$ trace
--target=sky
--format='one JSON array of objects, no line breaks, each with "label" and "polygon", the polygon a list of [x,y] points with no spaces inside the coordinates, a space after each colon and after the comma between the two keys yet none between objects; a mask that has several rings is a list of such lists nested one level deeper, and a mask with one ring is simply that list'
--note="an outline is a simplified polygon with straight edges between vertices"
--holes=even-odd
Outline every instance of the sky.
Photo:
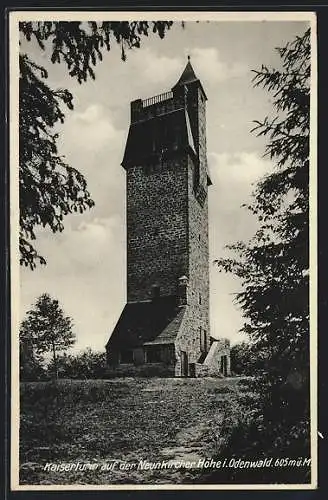
[{"label": "sky", "polygon": [[33,270],[20,268],[20,319],[32,307],[39,295],[46,292],[58,299],[66,314],[73,318],[77,341],[73,350],[79,351],[88,347],[102,351],[124,307],[126,299],[125,171],[121,166],[130,117],[130,101],[140,98],[144,99],[168,91],[178,80],[190,55],[192,65],[207,94],[207,146],[209,167],[213,184],[209,189],[210,301],[211,335],[218,338],[225,337],[230,339],[232,344],[245,338],[239,331],[243,324],[241,312],[234,302],[235,295],[240,289],[240,283],[232,276],[220,273],[213,260],[227,255],[224,246],[233,242],[250,238],[256,229],[257,221],[241,205],[248,202],[255,183],[275,167],[264,155],[265,140],[250,132],[253,127],[252,121],[272,114],[272,96],[266,91],[252,84],[253,69],[260,69],[262,64],[272,67],[279,67],[280,60],[275,48],[282,46],[304,32],[309,24],[303,21],[218,21],[212,22],[187,22],[183,29],[178,21],[162,40],[155,34],[141,40],[141,48],[127,51],[127,62],[121,62],[119,47],[113,46],[110,52],[104,54],[103,61],[95,67],[96,79],[80,85],[69,76],[64,66],[50,64],[48,52],[42,52],[32,41],[21,44],[21,51],[28,53],[31,59],[49,69],[48,84],[54,88],[68,88],[74,96],[74,111],[67,110],[65,124],[60,128],[59,151],[69,164],[83,172],[96,207],[81,214],[68,215],[64,221],[65,230],[58,234],[42,229],[37,231],[36,247],[48,264]]}]

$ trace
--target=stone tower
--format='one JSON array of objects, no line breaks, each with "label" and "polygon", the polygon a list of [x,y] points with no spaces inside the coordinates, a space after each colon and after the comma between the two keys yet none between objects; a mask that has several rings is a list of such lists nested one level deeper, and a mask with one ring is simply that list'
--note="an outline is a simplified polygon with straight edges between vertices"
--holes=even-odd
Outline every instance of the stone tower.
[{"label": "stone tower", "polygon": [[171,376],[196,376],[210,349],[209,304],[208,194],[208,188],[211,184],[207,166],[206,147],[206,95],[200,81],[196,76],[188,57],[188,62],[178,82],[170,91],[145,100],[139,99],[131,102],[131,121],[122,166],[126,170],[127,224],[127,303],[106,346],[109,371],[117,374],[134,375],[141,374]]}]

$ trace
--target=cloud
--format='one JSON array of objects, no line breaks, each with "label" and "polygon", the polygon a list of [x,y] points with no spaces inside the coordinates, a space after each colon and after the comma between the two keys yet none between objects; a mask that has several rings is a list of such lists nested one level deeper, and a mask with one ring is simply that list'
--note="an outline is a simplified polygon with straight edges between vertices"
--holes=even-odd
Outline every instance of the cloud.
[{"label": "cloud", "polygon": [[[249,202],[254,185],[259,179],[272,170],[272,163],[255,152],[239,152],[233,153],[210,153],[208,156],[213,184],[209,189],[209,228],[210,262],[219,258],[232,256],[231,252],[223,247],[240,240],[246,241],[253,236],[258,227],[258,222],[255,216],[245,209],[240,208],[242,204]],[[216,337],[228,337],[233,344],[246,338],[238,330],[242,327],[243,321],[239,307],[233,301],[236,292],[240,291],[241,287],[240,282],[235,276],[218,271],[217,266],[210,264],[210,291],[211,327],[212,335]]]},{"label": "cloud", "polygon": [[[109,217],[116,213],[121,214],[124,208],[121,194],[125,182],[124,171],[120,165],[122,160],[126,136],[126,132],[115,126],[115,117],[111,107],[94,102],[83,106],[78,102],[72,115],[67,118],[60,135],[59,152],[65,157],[65,161],[84,175],[91,197],[95,202],[95,206],[83,214],[83,219],[89,222],[91,218],[100,217]],[[73,224],[76,227],[80,218],[75,216]],[[66,228],[66,217],[64,223]]]},{"label": "cloud", "polygon": [[92,154],[104,148],[112,147],[111,149],[120,148],[125,136],[125,132],[116,128],[111,120],[111,111],[100,104],[96,102],[88,105],[84,110],[76,111],[68,117],[63,128],[63,135],[65,143],[71,148],[77,149],[82,152]]},{"label": "cloud", "polygon": [[[213,183],[209,190],[210,210],[209,228],[211,260],[222,256],[222,249],[225,244],[250,237],[256,229],[255,219],[245,210],[240,209],[240,205],[248,200],[252,189],[251,183],[257,181],[272,165],[254,151],[262,149],[265,142],[249,133],[253,119],[269,114],[273,105],[268,102],[266,93],[252,88],[249,69],[259,67],[262,63],[275,64],[273,48],[300,30],[299,26],[276,22],[265,25],[261,23],[194,23],[187,29],[173,28],[163,41],[155,37],[143,38],[141,49],[128,51],[127,63],[120,61],[120,46],[114,44],[110,52],[104,52],[102,64],[97,65],[95,78],[80,86],[75,79],[69,78],[65,64],[53,65],[35,42],[26,42],[23,49],[30,50],[32,59],[49,69],[49,85],[53,88],[68,88],[74,96],[74,112],[65,111],[66,119],[60,134],[60,154],[66,155],[68,163],[84,174],[96,206],[82,214],[66,217],[64,233],[54,234],[47,230],[37,235],[36,246],[47,259],[47,266],[35,270],[21,269],[21,304],[22,316],[38,295],[46,291],[59,299],[66,313],[72,316],[77,326],[78,348],[89,346],[102,349],[124,306],[125,298],[126,250],[124,217],[125,191],[125,172],[120,166],[129,125],[130,101],[155,95],[170,89],[178,80],[186,64],[189,53],[196,74],[201,80],[208,95],[207,130],[207,143],[211,152],[208,156]],[[239,283],[232,277],[219,272],[215,266],[211,266],[211,318],[213,335],[239,339],[237,331],[241,323],[240,314],[232,302],[233,294],[239,289]]]},{"label": "cloud", "polygon": [[101,265],[102,261],[110,254],[112,250],[116,250],[117,241],[122,239],[117,237],[122,230],[122,222],[118,214],[107,218],[94,218],[90,220],[83,219],[78,223],[73,215],[70,219],[66,219],[65,230],[54,237],[49,231],[45,232],[41,232],[37,235],[38,247],[49,263],[56,262],[58,273],[73,274],[78,270],[92,270]]},{"label": "cloud", "polygon": [[254,184],[267,174],[273,171],[274,164],[270,160],[265,159],[255,152],[243,152],[227,153],[209,153],[208,157],[209,163],[209,167],[214,185],[220,190],[221,195],[225,196],[227,201],[230,205],[240,198],[240,202],[243,203],[242,197],[248,198],[254,188]]},{"label": "cloud", "polygon": [[247,210],[240,207],[245,203],[249,203],[256,183],[260,179],[273,168],[272,162],[262,158],[256,152],[237,152],[232,154],[226,153],[213,153],[208,156],[213,184],[209,191],[209,212],[210,222],[209,227],[210,239],[211,259],[222,257],[227,253],[224,249],[225,245],[241,240],[246,241],[252,237],[258,228],[259,222],[255,216]]},{"label": "cloud", "polygon": [[202,75],[202,79],[207,84],[214,84],[228,80],[232,78],[237,78],[246,74],[248,70],[246,65],[238,61],[226,62],[221,60],[219,52],[216,48],[212,47],[206,48],[195,48],[190,51],[191,59],[192,64],[195,70],[196,74]]},{"label": "cloud", "polygon": [[47,257],[47,266],[38,267],[34,272],[27,269],[21,269],[23,281],[28,281],[29,285],[21,288],[21,319],[41,293],[47,292],[52,296],[58,298],[64,309],[65,313],[72,317],[76,326],[77,340],[76,350],[89,346],[95,349],[103,349],[112,327],[117,320],[123,306],[125,290],[125,230],[118,216],[105,218],[95,218],[89,221],[82,220],[74,230],[71,224],[66,224],[64,232],[55,236],[48,232],[41,232],[37,235],[38,249]]},{"label": "cloud", "polygon": [[146,47],[141,51],[136,51],[130,59],[131,64],[137,69],[141,80],[148,86],[159,82],[164,90],[165,85],[169,88],[174,85],[184,70],[187,60],[187,55],[191,55],[191,62],[194,68],[196,75],[200,77],[205,84],[213,84],[242,76],[247,72],[247,66],[240,62],[226,62],[220,59],[220,55],[217,49],[213,47],[203,48],[184,49],[184,57],[170,57],[162,55]]},{"label": "cloud", "polygon": [[131,59],[132,64],[137,68],[142,80],[153,83],[160,83],[165,90],[165,84],[172,85],[172,81],[180,76],[179,72],[183,70],[183,62],[182,58],[174,58],[162,55],[153,51],[148,48],[143,48],[143,50],[136,51]]}]

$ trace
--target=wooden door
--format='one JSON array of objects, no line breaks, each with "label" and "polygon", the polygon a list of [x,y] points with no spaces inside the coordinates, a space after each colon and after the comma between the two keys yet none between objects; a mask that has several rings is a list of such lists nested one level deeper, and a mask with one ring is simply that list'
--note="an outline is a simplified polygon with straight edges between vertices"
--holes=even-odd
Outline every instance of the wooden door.
[{"label": "wooden door", "polygon": [[184,377],[188,377],[188,355],[186,352],[182,351],[181,354],[181,376]]},{"label": "wooden door", "polygon": [[224,354],[221,358],[221,373],[225,376],[227,376],[227,356],[225,355]]},{"label": "wooden door", "polygon": [[222,374],[223,375],[226,377],[228,373],[228,361],[227,356],[221,356],[220,371]]}]

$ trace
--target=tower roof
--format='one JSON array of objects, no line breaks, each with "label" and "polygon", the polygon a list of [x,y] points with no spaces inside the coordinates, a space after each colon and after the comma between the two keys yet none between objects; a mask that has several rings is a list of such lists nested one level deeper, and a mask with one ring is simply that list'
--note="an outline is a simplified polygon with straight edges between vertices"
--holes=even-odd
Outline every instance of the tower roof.
[{"label": "tower roof", "polygon": [[191,64],[189,59],[188,58],[188,62],[179,80],[176,85],[181,85],[190,83],[194,81],[197,81],[198,79],[195,74],[194,70]]},{"label": "tower roof", "polygon": [[176,83],[172,89],[173,90],[178,87],[180,86],[187,85],[191,83],[198,82],[198,83],[202,90],[204,94],[206,99],[207,99],[205,92],[200,81],[197,77],[191,64],[190,60],[190,56],[188,56],[188,61],[186,66],[180,78],[177,83]]}]

